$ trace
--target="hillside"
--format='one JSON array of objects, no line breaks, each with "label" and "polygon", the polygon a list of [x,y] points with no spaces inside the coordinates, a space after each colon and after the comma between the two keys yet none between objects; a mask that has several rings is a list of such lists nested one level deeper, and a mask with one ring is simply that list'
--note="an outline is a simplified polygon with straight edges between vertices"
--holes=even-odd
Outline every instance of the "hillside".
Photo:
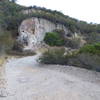
[{"label": "hillside", "polygon": [[69,28],[70,31],[74,33],[75,32],[80,32],[84,35],[85,35],[87,40],[91,40],[88,42],[95,42],[99,41],[100,35],[100,25],[98,24],[94,24],[90,23],[90,24],[86,22],[75,19],[65,15],[60,12],[56,11],[57,10],[53,11],[49,9],[37,7],[36,6],[30,7],[24,7],[11,2],[7,0],[3,0],[5,1],[0,1],[0,24],[1,30],[14,31],[13,33],[13,37],[14,35],[15,37],[18,32],[18,26],[21,24],[22,20],[26,19],[27,18],[34,17],[43,18],[53,22],[54,23],[60,23]]},{"label": "hillside", "polygon": [[18,26],[17,28],[18,24],[17,26],[18,23],[16,22],[20,19],[18,18],[17,17],[17,13],[20,9],[24,8],[23,7],[16,4],[8,1],[9,0],[4,0],[0,1],[0,51],[4,51],[4,49],[11,48],[11,47],[13,44],[14,39],[11,37],[15,37],[17,32],[18,32],[17,30]]},{"label": "hillside", "polygon": [[[0,50],[1,52],[8,51],[9,49],[18,49],[20,47],[23,48],[23,44],[24,46],[29,45],[31,39],[31,43],[34,42],[32,37],[37,37],[37,35],[28,35],[31,34],[31,32],[27,31],[29,34],[26,33],[22,31],[21,31],[22,29],[20,27],[23,26],[23,24],[24,22],[30,19],[30,20],[33,20],[34,23],[32,23],[32,25],[30,23],[29,24],[26,24],[25,28],[26,26],[31,25],[31,27],[27,29],[31,30],[31,27],[33,28],[32,31],[33,33],[38,33],[41,34],[42,33],[47,35],[45,38],[43,37],[46,44],[52,47],[52,46],[58,46],[58,48],[60,48],[60,46],[66,47],[65,48],[68,48],[68,52],[71,51],[71,55],[69,54],[63,57],[64,54],[66,54],[66,52],[63,50],[60,53],[58,50],[57,52],[54,51],[53,52],[51,52],[52,50],[48,53],[47,51],[44,55],[44,58],[42,60],[44,63],[53,63],[53,64],[67,64],[67,65],[75,65],[75,66],[84,67],[89,69],[95,69],[95,70],[100,71],[99,65],[100,66],[100,58],[99,55],[100,55],[100,24],[87,23],[88,22],[81,21],[77,19],[72,18],[58,11],[54,11],[49,9],[38,7],[37,6],[24,7],[8,0],[2,0],[2,1],[0,1]],[[68,32],[64,32],[64,30],[61,30],[61,28],[58,29],[54,28],[55,27],[58,25],[63,26],[65,30],[68,30]],[[16,43],[16,38],[18,38],[21,37],[22,44],[20,44],[21,42],[19,44],[18,43]],[[48,31],[43,31],[39,30],[37,26],[39,26]],[[50,62],[49,55],[53,59],[53,61],[56,61],[56,62]],[[30,37],[30,40],[28,39],[23,38],[25,35],[26,37],[29,36]],[[77,49],[78,51],[75,51],[75,53],[73,54],[72,50],[73,51],[74,48],[76,50]],[[88,44],[84,48],[83,43],[84,42],[84,44]],[[35,23],[35,27],[37,27],[37,29],[32,26]],[[49,30],[49,27],[55,26]],[[34,31],[34,29],[36,29],[37,32],[33,32]],[[40,39],[42,36],[38,35]],[[51,38],[52,41],[49,41],[50,39]],[[43,24],[45,22],[46,24],[45,25]],[[45,59],[46,56],[48,59]],[[26,40],[29,40],[28,42]],[[26,29],[23,30],[25,31]],[[22,34],[25,33],[24,35]],[[36,24],[37,22],[38,24]],[[48,23],[50,23],[49,25]],[[45,33],[43,33],[43,32],[45,32]],[[16,44],[15,46],[14,44]],[[20,50],[22,52],[21,49]],[[46,60],[48,60],[47,62]],[[56,50],[56,49],[53,49]],[[33,46],[34,47],[34,45]]]},{"label": "hillside", "polygon": [[61,12],[39,7],[34,6],[30,7],[26,7],[16,4],[15,0],[0,0],[0,100],[100,100],[100,24],[95,24],[89,23],[75,19],[61,13]]}]

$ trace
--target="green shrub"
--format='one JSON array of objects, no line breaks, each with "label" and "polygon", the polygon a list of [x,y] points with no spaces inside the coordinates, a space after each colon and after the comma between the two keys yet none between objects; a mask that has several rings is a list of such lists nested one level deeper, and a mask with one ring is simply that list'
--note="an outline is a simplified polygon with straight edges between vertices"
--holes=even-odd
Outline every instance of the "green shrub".
[{"label": "green shrub", "polygon": [[87,43],[93,43],[100,42],[100,34],[96,32],[91,32],[93,33],[83,34],[86,38]]},{"label": "green shrub", "polygon": [[22,52],[23,51],[22,47],[23,49],[23,45],[17,42],[15,42],[12,48],[13,51]]},{"label": "green shrub", "polygon": [[70,58],[74,57],[79,53],[77,51],[69,52],[71,51],[66,51],[64,47],[58,48],[60,47],[55,47],[52,49],[49,48],[48,51],[44,52],[42,56],[40,57],[40,61],[41,63],[50,64],[59,64],[64,65],[68,64],[69,57]]},{"label": "green shrub", "polygon": [[98,71],[100,72],[100,56],[98,55],[92,55],[89,53],[82,53],[80,54],[80,53],[75,56],[71,58],[69,58],[68,63],[68,65],[75,66],[75,67],[79,67],[88,69]]},{"label": "green shrub", "polygon": [[100,56],[100,43],[94,43],[96,44],[91,44],[85,45],[85,46],[81,48],[79,52],[82,53],[86,53],[97,54],[98,55],[99,54]]},{"label": "green shrub", "polygon": [[72,39],[65,38],[67,39],[64,41],[66,41],[65,44],[66,47],[69,47],[73,49],[79,49],[80,47],[81,39],[76,38]]},{"label": "green shrub", "polygon": [[46,34],[46,35],[44,39],[45,43],[51,46],[63,46],[64,44],[64,38],[63,40],[59,33],[55,32],[49,32],[47,33]]},{"label": "green shrub", "polygon": [[[80,52],[80,50],[79,51],[77,50],[69,52],[65,51],[65,49],[63,48],[50,49],[44,53],[43,54],[40,58],[40,62],[46,64],[53,64],[68,65],[78,67],[84,68],[97,71],[100,71],[100,57],[98,54],[97,56],[97,51],[95,51],[94,46],[95,48],[100,50],[99,43],[96,44],[91,46],[90,44],[87,48],[83,49],[83,47],[81,50],[84,50]],[[93,50],[93,51],[91,50],[92,48]]]},{"label": "green shrub", "polygon": [[[4,51],[5,53],[5,50],[12,48],[14,41],[15,41],[13,37],[12,36],[10,31],[5,31],[5,30],[1,32],[0,33],[0,49]],[[1,52],[0,51],[0,53],[1,53]]]},{"label": "green shrub", "polygon": [[59,64],[63,65],[67,64],[67,62],[64,55],[65,51],[65,49],[63,48],[58,48],[54,49],[50,50],[52,49],[50,49],[44,53],[43,54],[40,58],[40,62],[42,63],[49,64]]}]

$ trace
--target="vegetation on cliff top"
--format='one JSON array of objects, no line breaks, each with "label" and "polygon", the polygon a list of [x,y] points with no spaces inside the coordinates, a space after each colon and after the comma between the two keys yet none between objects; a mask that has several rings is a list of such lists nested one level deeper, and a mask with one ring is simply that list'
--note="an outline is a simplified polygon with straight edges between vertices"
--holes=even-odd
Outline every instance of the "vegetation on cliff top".
[{"label": "vegetation on cliff top", "polygon": [[[51,21],[56,24],[56,23],[60,23],[64,25],[69,28],[69,29],[72,33],[77,32],[77,33],[79,32],[83,34],[86,38],[86,40],[90,43],[96,42],[100,42],[100,24],[95,24],[89,23],[75,19],[65,15],[62,13],[58,11],[54,10],[55,11],[48,9],[35,6],[27,7],[21,6],[15,3],[8,0],[3,0],[1,1],[0,2],[0,30],[2,30],[2,31],[1,33],[0,31],[0,36],[2,32],[4,34],[2,35],[6,35],[4,31],[7,30],[5,31],[10,31],[12,36],[16,37],[17,34],[18,36],[18,27],[23,20],[27,18],[33,17],[44,18]],[[26,14],[22,12],[27,11],[29,12]],[[31,10],[35,10],[35,12],[33,11]]]},{"label": "vegetation on cliff top", "polygon": [[[55,23],[60,23],[64,25],[70,29],[70,31],[74,32],[81,31],[79,32],[86,34],[84,33],[89,33],[94,32],[99,34],[100,32],[100,24],[96,24],[88,23],[87,22],[78,20],[65,15],[62,13],[58,11],[54,10],[54,11],[49,9],[38,7],[37,6],[25,7],[19,5],[8,0],[4,0],[0,1],[0,24],[3,28],[6,27],[4,28],[11,30],[9,29],[14,29],[14,30],[18,28],[18,26],[21,22],[23,20],[26,18],[33,17],[44,18],[51,21]],[[23,14],[22,12],[26,11],[26,10],[30,11],[26,14],[25,13]],[[35,12],[33,11],[32,10],[32,9],[36,11]]]},{"label": "vegetation on cliff top", "polygon": [[[88,33],[95,32],[100,33],[100,24],[86,23],[88,22],[78,20],[74,18],[68,17],[70,16],[65,15],[62,13],[58,11],[54,10],[55,11],[48,9],[44,8],[35,6],[31,6],[31,7],[24,8],[23,11],[26,10],[30,11],[27,13],[31,16],[40,17],[41,19],[41,17],[49,20],[55,23],[60,23],[68,27],[69,27],[69,29],[73,32],[78,31],[76,30],[80,30],[80,32],[84,33]],[[34,9],[35,11],[35,12],[31,10]]]}]

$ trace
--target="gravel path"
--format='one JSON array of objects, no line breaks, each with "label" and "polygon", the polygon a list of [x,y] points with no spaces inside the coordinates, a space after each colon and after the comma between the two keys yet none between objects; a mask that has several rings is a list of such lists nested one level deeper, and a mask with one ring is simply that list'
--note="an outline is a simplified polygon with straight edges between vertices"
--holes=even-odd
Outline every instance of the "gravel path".
[{"label": "gravel path", "polygon": [[44,65],[37,63],[37,60],[38,56],[29,56],[31,57],[16,58],[10,59],[5,65],[5,66],[0,69],[0,100],[100,100],[100,73],[95,72],[84,69],[69,66],[51,65]]}]

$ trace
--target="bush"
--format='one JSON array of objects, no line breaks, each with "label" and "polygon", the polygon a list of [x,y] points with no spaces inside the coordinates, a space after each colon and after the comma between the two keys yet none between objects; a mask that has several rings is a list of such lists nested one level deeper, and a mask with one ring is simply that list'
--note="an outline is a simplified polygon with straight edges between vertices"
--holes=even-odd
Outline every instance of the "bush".
[{"label": "bush", "polygon": [[19,52],[23,52],[23,45],[17,42],[15,42],[12,48],[12,50]]},{"label": "bush", "polygon": [[73,51],[73,52],[68,50],[67,52],[64,47],[58,48],[60,47],[52,47],[54,48],[49,48],[48,51],[44,52],[42,56],[40,57],[40,61],[41,63],[50,64],[59,64],[64,65],[68,64],[69,58],[75,57],[78,53],[77,51]]},{"label": "bush", "polygon": [[64,38],[63,40],[59,33],[55,32],[49,32],[47,33],[46,34],[46,35],[44,39],[45,43],[51,46],[63,46],[64,44]]},{"label": "bush", "polygon": [[[82,47],[83,47],[84,44],[86,44],[86,42],[83,36],[81,35],[83,34],[75,33],[71,36],[68,34],[67,38],[65,38],[65,46],[68,47],[72,48],[73,49],[78,49]],[[69,36],[70,36],[70,37],[69,38]]]},{"label": "bush", "polygon": [[42,63],[49,64],[59,64],[63,65],[67,64],[67,60],[66,60],[64,55],[65,51],[65,49],[63,48],[57,48],[55,49],[50,50],[52,49],[50,49],[44,53],[43,54],[40,58],[40,62]]},{"label": "bush", "polygon": [[97,43],[93,45],[89,45],[84,47],[79,50],[72,51],[68,52],[64,50],[66,49],[62,48],[50,49],[43,54],[40,58],[41,63],[48,64],[53,64],[68,65],[78,67],[89,69],[97,71],[100,71],[100,55],[97,54],[100,54],[100,53],[97,52],[97,50],[100,50],[100,46],[99,43]]},{"label": "bush", "polygon": [[82,53],[88,53],[100,55],[100,43],[94,43],[96,44],[91,44],[85,45],[85,46],[81,48],[79,52]]},{"label": "bush", "polygon": [[0,32],[0,53],[3,53],[1,51],[4,51],[5,53],[5,50],[12,48],[14,41],[15,41],[13,37],[12,36],[10,31],[2,30],[1,32],[0,30],[1,34]]},{"label": "bush", "polygon": [[91,32],[93,33],[84,34],[85,38],[86,36],[86,41],[89,43],[93,43],[100,42],[100,34],[96,32]]},{"label": "bush", "polygon": [[75,67],[79,67],[88,69],[98,71],[100,72],[100,56],[96,55],[92,55],[89,53],[81,53],[80,55],[80,53],[75,56],[76,57],[69,58],[68,65],[75,66]]},{"label": "bush", "polygon": [[79,49],[80,47],[81,40],[77,38],[71,39],[66,38],[65,42],[66,40],[65,45],[67,47],[69,47],[73,49]]}]

